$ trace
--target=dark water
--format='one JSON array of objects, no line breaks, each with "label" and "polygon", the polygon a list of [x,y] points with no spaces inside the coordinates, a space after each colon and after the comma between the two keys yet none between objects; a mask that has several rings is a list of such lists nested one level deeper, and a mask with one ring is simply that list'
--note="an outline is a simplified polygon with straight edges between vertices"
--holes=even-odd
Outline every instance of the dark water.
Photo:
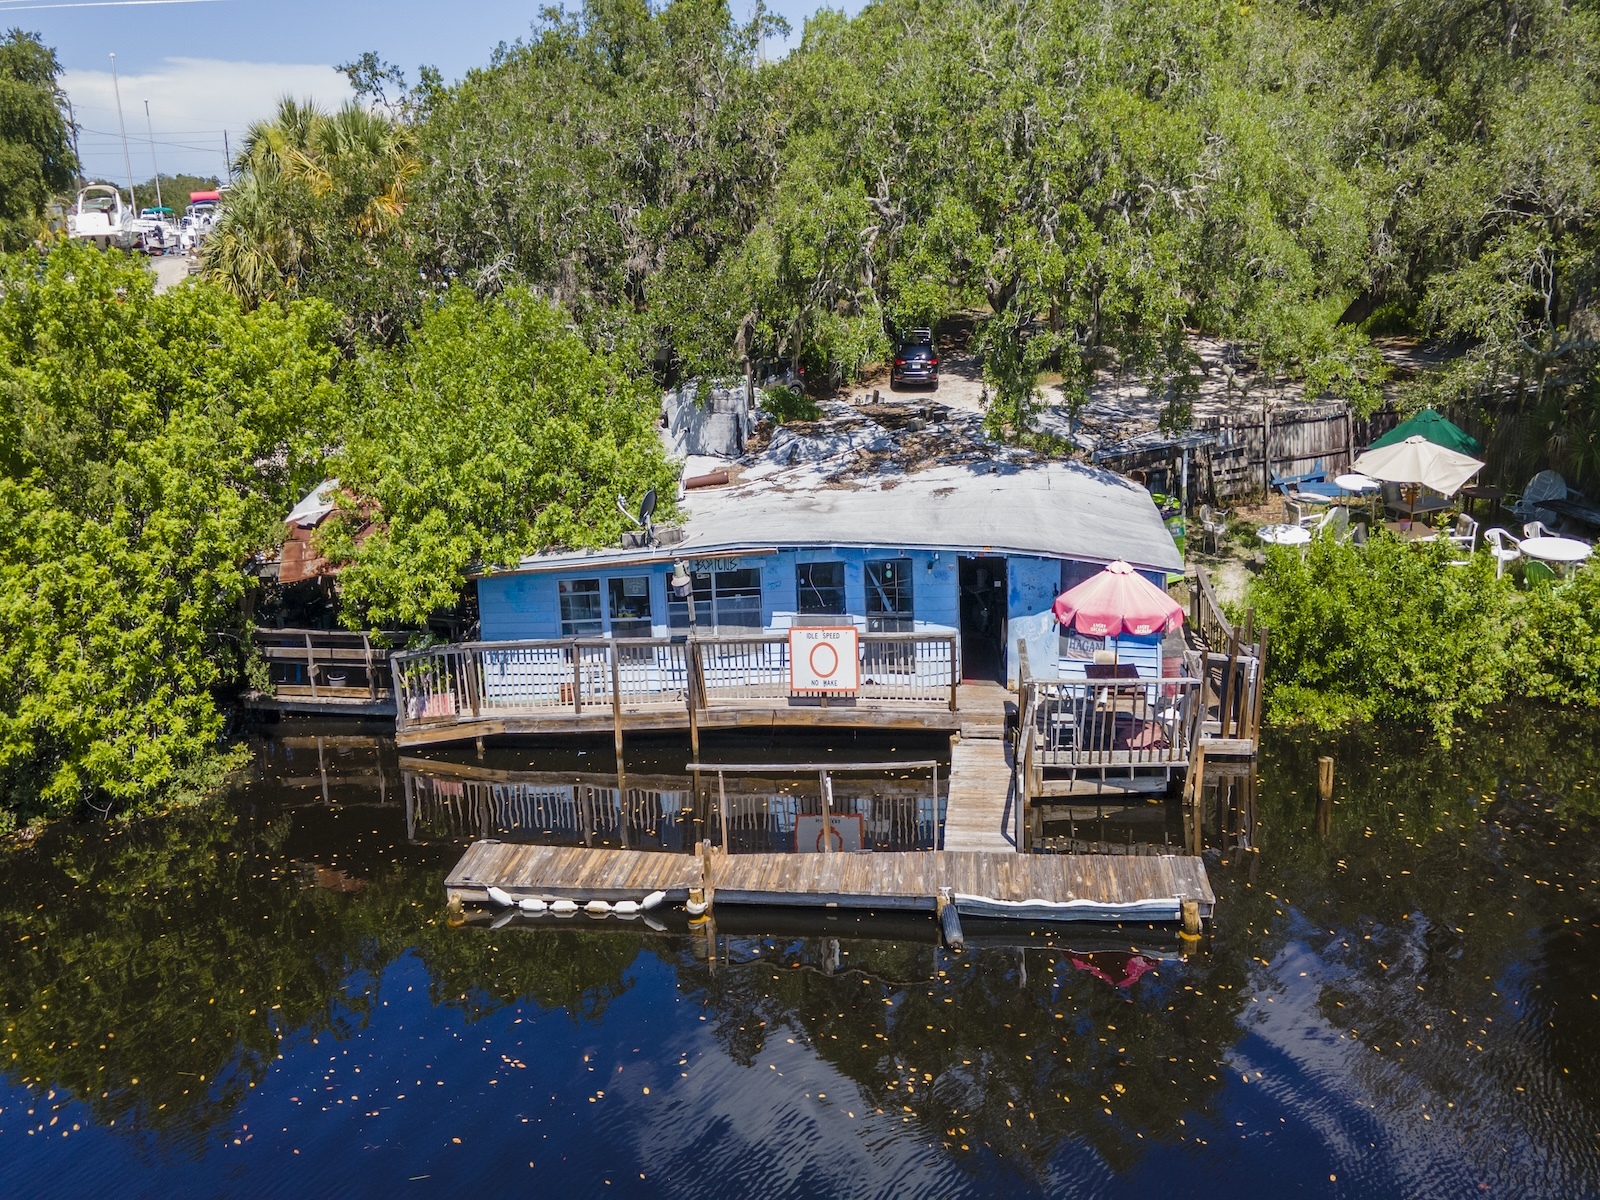
[{"label": "dark water", "polygon": [[[224,803],[115,831],[68,829],[0,860],[0,1195],[478,1195],[483,1194],[750,1196],[798,1195],[1591,1195],[1600,1190],[1600,723],[1529,712],[1500,714],[1444,752],[1404,732],[1371,739],[1271,739],[1261,765],[1259,852],[1213,868],[1219,920],[1202,953],[1141,937],[1155,968],[1121,988],[1083,967],[1114,967],[1128,934],[1075,934],[1059,943],[1004,934],[958,958],[937,949],[927,924],[720,927],[717,938],[598,921],[501,930],[447,925],[440,883],[457,850],[408,837],[406,784],[392,755],[357,741],[316,744],[281,726],[254,776]],[[1319,752],[1338,758],[1337,803],[1318,820],[1314,776]],[[536,765],[574,771],[579,746]]]}]

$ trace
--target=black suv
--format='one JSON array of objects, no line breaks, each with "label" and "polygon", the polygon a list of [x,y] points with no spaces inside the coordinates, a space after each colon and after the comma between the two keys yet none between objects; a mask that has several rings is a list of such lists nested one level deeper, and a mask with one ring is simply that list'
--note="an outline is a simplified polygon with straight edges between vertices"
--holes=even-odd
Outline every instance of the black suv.
[{"label": "black suv", "polygon": [[929,330],[913,330],[900,344],[895,353],[890,375],[891,386],[914,383],[924,383],[936,387],[938,382],[938,356]]}]

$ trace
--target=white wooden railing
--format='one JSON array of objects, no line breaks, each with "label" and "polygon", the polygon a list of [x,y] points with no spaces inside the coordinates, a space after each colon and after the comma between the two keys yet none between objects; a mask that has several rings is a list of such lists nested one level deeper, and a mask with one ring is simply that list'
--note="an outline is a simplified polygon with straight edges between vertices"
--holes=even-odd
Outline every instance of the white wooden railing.
[{"label": "white wooden railing", "polygon": [[[789,701],[809,694],[790,690],[788,637],[782,632],[672,639],[567,638],[532,641],[455,643],[396,654],[391,658],[399,733],[434,725],[517,717],[581,715],[589,709],[619,707],[630,712]],[[953,633],[886,633],[861,635],[861,685],[854,699],[871,703],[955,706],[960,673],[958,636]]]}]

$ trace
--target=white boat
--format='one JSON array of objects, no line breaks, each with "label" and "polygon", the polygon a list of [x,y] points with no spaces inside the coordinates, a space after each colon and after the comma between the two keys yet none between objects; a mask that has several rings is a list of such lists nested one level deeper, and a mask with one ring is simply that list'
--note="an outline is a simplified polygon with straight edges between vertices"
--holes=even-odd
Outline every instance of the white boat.
[{"label": "white boat", "polygon": [[181,231],[171,208],[162,206],[144,208],[132,224],[145,252],[152,255],[160,255],[177,251],[180,245]]},{"label": "white boat", "polygon": [[106,183],[90,183],[79,192],[76,204],[69,220],[69,237],[93,242],[100,249],[114,248],[126,250],[133,247],[138,237],[132,213],[117,188]]},{"label": "white boat", "polygon": [[199,249],[220,218],[222,210],[222,196],[220,191],[191,192],[191,200],[180,223],[180,246],[186,252]]}]

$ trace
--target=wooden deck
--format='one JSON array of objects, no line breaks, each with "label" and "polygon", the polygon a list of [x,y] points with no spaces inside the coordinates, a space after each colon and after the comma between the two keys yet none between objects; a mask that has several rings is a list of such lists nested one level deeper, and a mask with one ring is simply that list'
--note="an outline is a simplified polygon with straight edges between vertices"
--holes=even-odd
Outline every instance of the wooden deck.
[{"label": "wooden deck", "polygon": [[1016,849],[1007,818],[1012,777],[1005,742],[997,738],[962,738],[953,745],[942,848],[948,851],[982,851],[996,853],[1014,853]]},{"label": "wooden deck", "polygon": [[958,714],[961,718],[961,736],[953,742],[942,848],[948,851],[1015,852],[1016,847],[1009,817],[1012,782],[1012,771],[1005,734],[1008,700],[1012,694],[995,682],[964,681],[958,693]]},{"label": "wooden deck", "polygon": [[485,903],[492,885],[519,899],[636,900],[659,889],[671,903],[687,898],[690,889],[703,887],[714,905],[934,912],[940,889],[951,889],[957,909],[965,916],[1036,921],[1178,921],[1183,900],[1195,900],[1202,918],[1210,918],[1216,900],[1199,858],[1172,855],[1135,857],[934,851],[849,854],[690,854],[521,845],[484,841],[474,843],[445,880],[452,902]]}]

